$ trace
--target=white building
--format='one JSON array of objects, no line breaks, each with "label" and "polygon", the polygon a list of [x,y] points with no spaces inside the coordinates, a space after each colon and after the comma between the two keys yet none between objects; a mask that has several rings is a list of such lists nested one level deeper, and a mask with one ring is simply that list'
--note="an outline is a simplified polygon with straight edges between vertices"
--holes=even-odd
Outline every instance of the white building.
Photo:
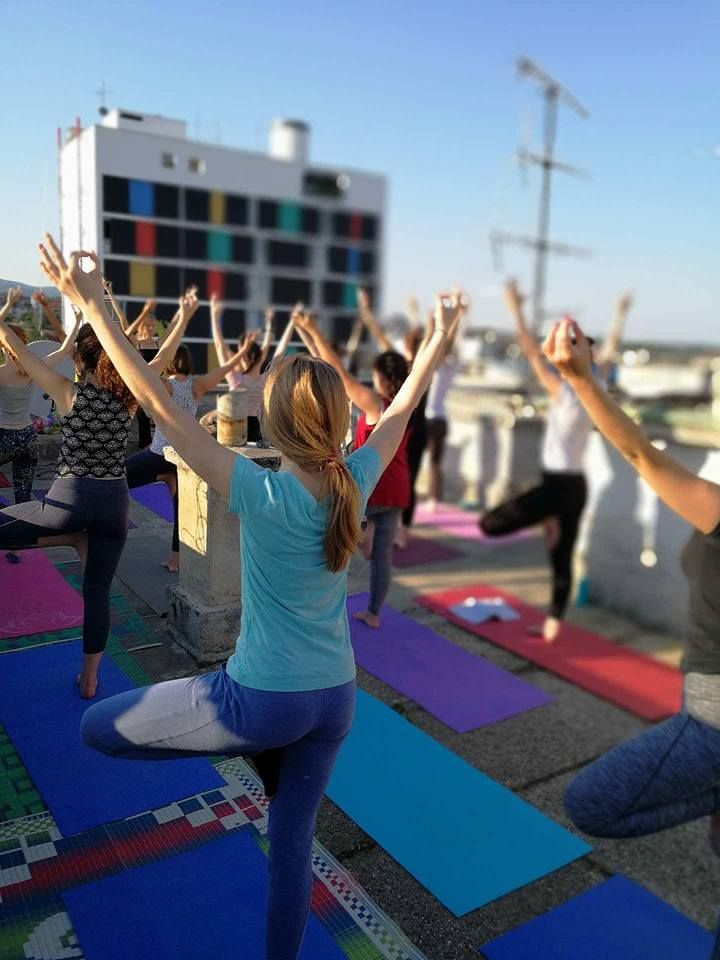
[{"label": "white building", "polygon": [[166,321],[174,313],[180,293],[190,284],[197,284],[202,304],[186,335],[200,370],[213,363],[207,301],[214,290],[225,302],[224,333],[231,338],[256,327],[266,306],[276,308],[276,333],[284,326],[292,304],[301,300],[315,311],[331,336],[344,340],[353,321],[357,285],[370,288],[375,304],[380,304],[386,178],[348,168],[319,165],[309,162],[309,127],[302,122],[279,120],[272,124],[267,155],[189,139],[183,121],[114,109],[96,126],[71,128],[60,150],[61,231],[64,249],[81,248],[98,250],[105,273],[132,320],[147,297],[158,299],[157,316]]}]

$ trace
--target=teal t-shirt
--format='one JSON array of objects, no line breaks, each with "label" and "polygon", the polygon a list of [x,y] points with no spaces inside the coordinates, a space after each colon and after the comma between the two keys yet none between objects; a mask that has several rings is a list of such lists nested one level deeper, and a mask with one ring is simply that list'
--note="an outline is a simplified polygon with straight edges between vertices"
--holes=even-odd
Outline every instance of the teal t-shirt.
[{"label": "teal t-shirt", "polygon": [[[329,688],[351,681],[356,673],[346,609],[347,569],[333,574],[327,567],[324,545],[328,504],[319,502],[291,473],[263,470],[244,457],[238,455],[232,475],[229,510],[239,515],[243,607],[240,633],[235,652],[228,661],[227,672],[238,683],[256,689],[278,691],[302,691]],[[363,511],[381,473],[380,457],[372,447],[363,446],[345,461],[360,490]]]}]

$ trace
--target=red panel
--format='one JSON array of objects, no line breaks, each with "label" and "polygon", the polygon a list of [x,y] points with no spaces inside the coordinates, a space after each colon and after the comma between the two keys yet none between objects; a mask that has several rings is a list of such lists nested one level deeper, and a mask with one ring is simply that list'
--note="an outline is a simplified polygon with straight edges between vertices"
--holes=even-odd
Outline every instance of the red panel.
[{"label": "red panel", "polygon": [[156,256],[156,233],[155,224],[143,221],[137,221],[135,225],[135,251],[137,255],[152,256]]},{"label": "red panel", "polygon": [[362,215],[355,213],[350,216],[349,232],[351,239],[362,239],[363,231]]},{"label": "red panel", "polygon": [[220,299],[224,298],[225,292],[225,275],[223,271],[217,270],[207,270],[207,292],[209,297],[213,294],[217,295]]}]

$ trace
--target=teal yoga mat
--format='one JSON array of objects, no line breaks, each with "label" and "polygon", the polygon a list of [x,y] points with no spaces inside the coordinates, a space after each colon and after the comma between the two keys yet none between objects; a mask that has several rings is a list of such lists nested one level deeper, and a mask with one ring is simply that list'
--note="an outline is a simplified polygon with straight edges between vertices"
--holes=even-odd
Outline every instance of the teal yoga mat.
[{"label": "teal yoga mat", "polygon": [[456,756],[375,698],[359,690],[354,728],[343,745],[326,794],[457,917],[466,914],[585,855],[592,848],[509,791]]}]

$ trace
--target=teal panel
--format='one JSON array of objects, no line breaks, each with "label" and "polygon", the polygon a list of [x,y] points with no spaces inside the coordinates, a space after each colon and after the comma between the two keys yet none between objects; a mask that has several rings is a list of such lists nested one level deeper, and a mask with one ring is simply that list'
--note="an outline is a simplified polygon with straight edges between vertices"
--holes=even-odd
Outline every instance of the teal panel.
[{"label": "teal panel", "polygon": [[232,262],[232,239],[231,235],[222,231],[208,231],[208,238],[207,256],[210,261],[219,262]]},{"label": "teal panel", "polygon": [[356,309],[357,305],[357,286],[354,284],[346,284],[343,285],[342,306],[350,309]]},{"label": "teal panel", "polygon": [[299,205],[289,202],[283,202],[279,205],[278,222],[278,226],[280,230],[291,232],[299,232],[301,228],[301,211]]}]

